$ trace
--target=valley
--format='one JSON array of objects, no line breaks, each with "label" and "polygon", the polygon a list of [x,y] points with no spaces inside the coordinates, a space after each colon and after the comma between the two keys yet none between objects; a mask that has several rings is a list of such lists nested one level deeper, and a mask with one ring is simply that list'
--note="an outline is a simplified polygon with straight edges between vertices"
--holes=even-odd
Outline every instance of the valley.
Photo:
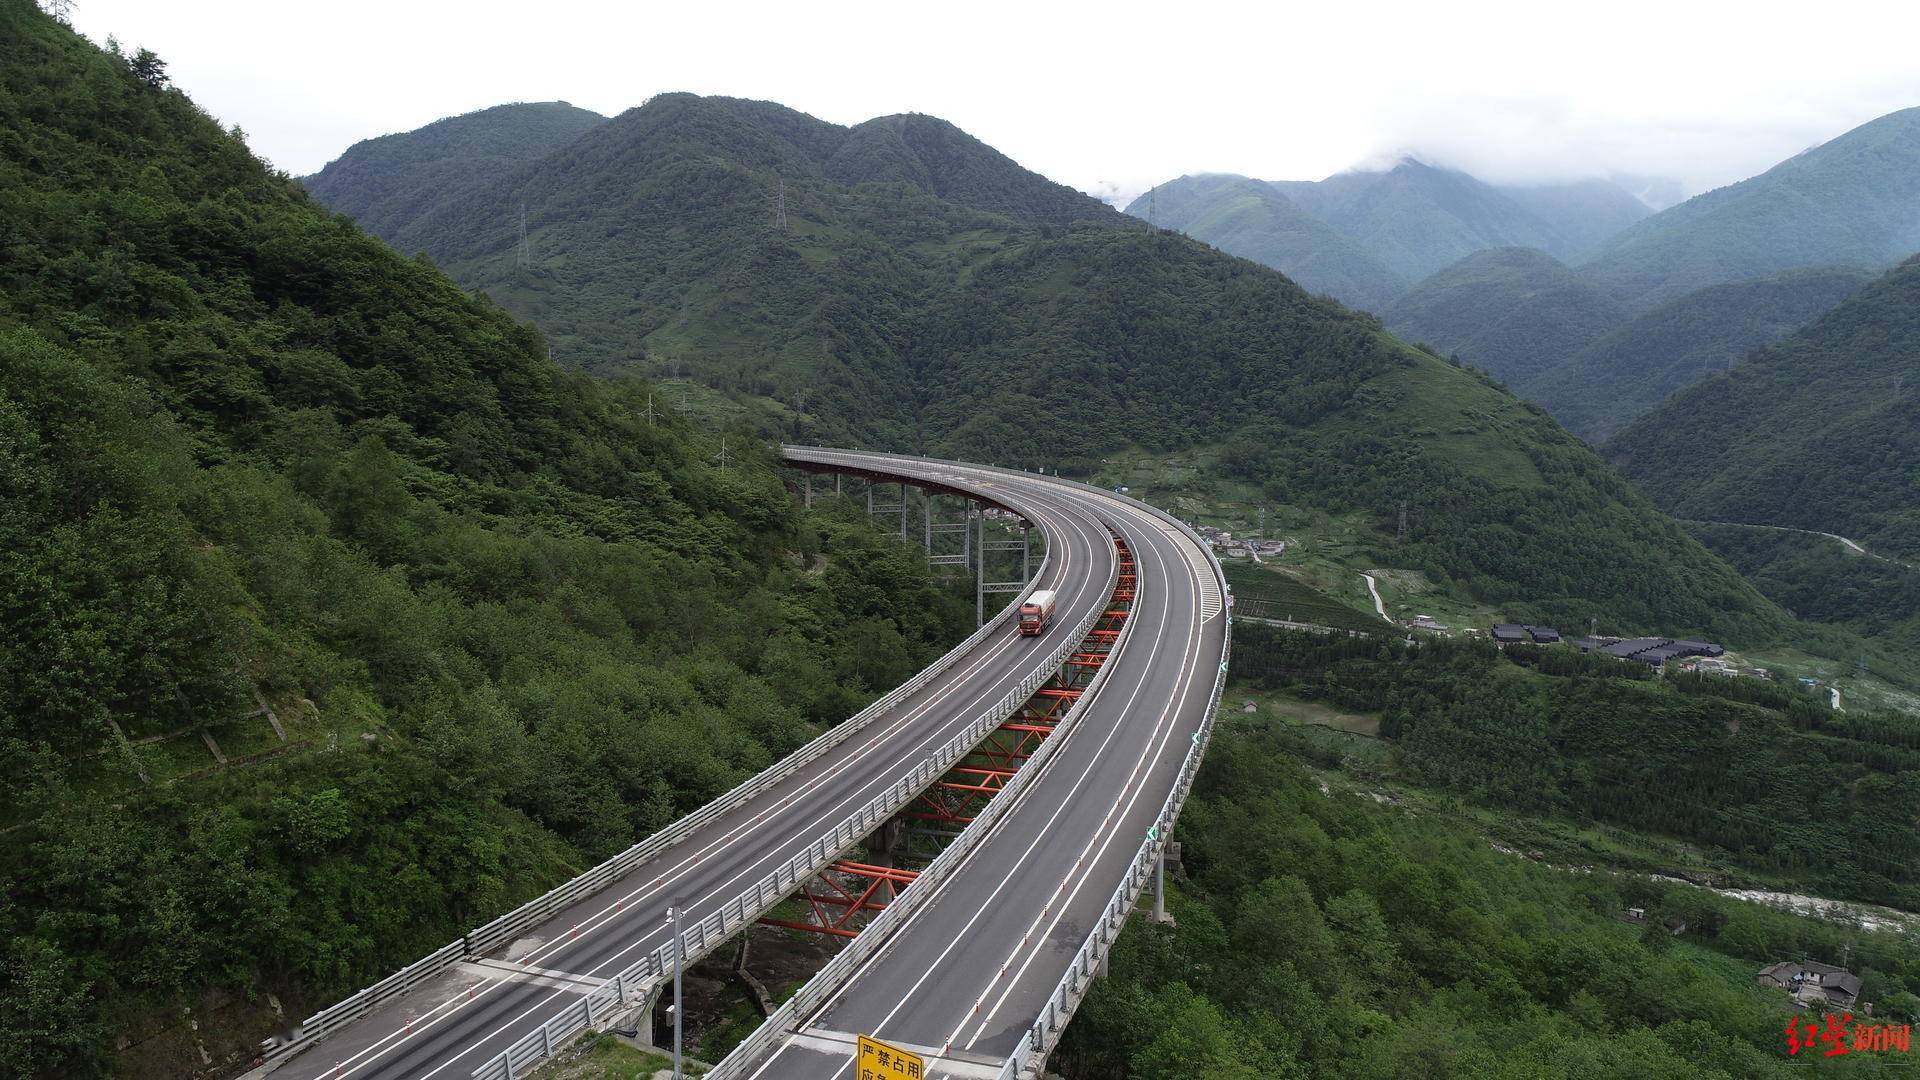
[{"label": "valley", "polygon": [[[1157,68],[1042,10],[983,38],[979,14],[903,10],[792,27],[778,62],[723,50],[742,10],[554,11],[578,40],[556,61],[549,28],[436,11],[344,9],[213,21],[192,6],[0,0],[0,1016],[0,1076],[206,1080],[635,1077],[839,1076],[869,1053],[937,1077],[1286,1080],[1901,1075],[1920,987],[1920,110],[1877,91],[1844,101],[1812,48],[1788,116],[1745,81],[1787,65],[1714,53],[1727,101],[1638,74],[1659,110],[1608,130],[1576,64],[1519,65],[1466,9],[1423,31],[1417,93],[1365,72],[1260,62],[1260,93],[1175,24],[1155,28]],[[1828,1008],[1889,1028],[1830,1059],[1793,1040]],[[1555,47],[1577,60],[1609,31],[1598,25]],[[1334,11],[1350,45],[1381,35]]]}]

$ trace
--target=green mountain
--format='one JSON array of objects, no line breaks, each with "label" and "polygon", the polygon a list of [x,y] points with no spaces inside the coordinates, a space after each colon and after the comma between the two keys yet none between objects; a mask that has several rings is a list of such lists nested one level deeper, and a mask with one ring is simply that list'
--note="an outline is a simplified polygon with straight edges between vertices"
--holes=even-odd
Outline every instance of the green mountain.
[{"label": "green mountain", "polygon": [[1280,270],[1309,291],[1329,295],[1348,305],[1367,310],[1379,310],[1407,288],[1406,280],[1327,224],[1305,213],[1270,185],[1237,175],[1186,177],[1159,186],[1128,207],[1127,212],[1161,227],[1176,230],[1225,251]]},{"label": "green mountain", "polygon": [[1603,240],[1652,212],[1641,201],[1611,182],[1598,180],[1548,185],[1497,187],[1456,171],[1436,168],[1408,159],[1389,171],[1343,173],[1318,182],[1265,182],[1232,175],[1187,176],[1158,186],[1129,204],[1126,212],[1283,271],[1313,291],[1326,292],[1349,304],[1378,311],[1416,282],[1475,252],[1500,247],[1534,247],[1564,259],[1584,255]]},{"label": "green mountain", "polygon": [[1609,440],[1605,452],[1647,492],[1677,515],[1693,519],[1795,527],[1847,536],[1882,554],[1920,562],[1920,354],[1920,257],[1913,258],[1844,301],[1806,329],[1749,357],[1734,368],[1683,390]]},{"label": "green mountain", "polygon": [[1598,204],[1591,195],[1604,180],[1562,188],[1529,188],[1520,193],[1497,188],[1464,173],[1407,159],[1386,171],[1352,171],[1316,182],[1298,181],[1275,182],[1271,184],[1305,210],[1376,256],[1408,281],[1418,281],[1480,250],[1502,247],[1532,247],[1566,259],[1590,247],[1592,237],[1608,230],[1637,201],[1628,196]]},{"label": "green mountain", "polygon": [[1709,285],[1755,278],[1794,268],[1837,265],[1883,268],[1920,250],[1920,107],[1886,115],[1783,162],[1759,176],[1696,197],[1649,218],[1617,235],[1580,268],[1630,306],[1645,310]]},{"label": "green mountain", "polygon": [[1548,249],[1559,258],[1571,261],[1580,259],[1628,227],[1650,216],[1654,211],[1647,203],[1612,180],[1591,179],[1561,183],[1499,186],[1499,191],[1522,208],[1552,227],[1556,238],[1554,246]]},{"label": "green mountain", "polygon": [[727,469],[713,463],[720,436],[645,410],[646,386],[612,386],[551,365],[538,334],[419,261],[403,258],[268,169],[162,77],[151,58],[100,51],[23,0],[0,0],[0,569],[0,1075],[25,1077],[205,1075],[242,1068],[264,1036],[409,961],[709,800],[915,669],[967,628],[968,606],[927,577],[924,562],[847,514],[797,510],[759,444],[736,432]]},{"label": "green mountain", "polygon": [[[1104,451],[1234,442],[1236,469],[1290,499],[1361,512],[1391,536],[1404,504],[1409,528],[1381,557],[1556,618],[1766,635],[1780,616],[1543,415],[1459,368],[1393,340],[1376,321],[1314,297],[1275,272],[1112,212],[1063,227],[1028,209],[1014,215],[934,197],[940,176],[909,184],[880,169],[835,172],[856,132],[767,103],[668,94],[597,127],[560,152],[425,215],[396,238],[402,249],[423,248],[464,282],[539,324],[567,361],[669,376],[674,394],[718,391],[767,429],[797,438],[923,450],[1092,473]],[[532,265],[520,266],[514,213],[526,202]],[[1005,159],[976,155],[967,168],[990,168]]]},{"label": "green mountain", "polygon": [[902,114],[873,119],[851,128],[821,168],[826,177],[841,184],[903,182],[942,200],[1036,224],[1066,225],[1076,221],[1112,222],[1112,210],[1099,200],[1034,174],[945,120],[920,114]]},{"label": "green mountain", "polygon": [[317,174],[301,179],[305,186],[337,211],[347,214],[372,231],[396,231],[451,192],[478,185],[502,171],[541,158],[567,144],[607,118],[564,102],[507,104],[437,121],[413,132],[363,140]]},{"label": "green mountain", "polygon": [[1838,267],[1796,270],[1749,281],[1710,286],[1642,314],[1526,384],[1526,397],[1546,407],[1569,431],[1598,444],[1681,389],[1728,368],[1752,350],[1778,340],[1814,321],[1874,277],[1866,271]]},{"label": "green mountain", "polygon": [[1530,380],[1624,323],[1628,315],[1610,296],[1543,252],[1526,248],[1499,248],[1476,253],[1426,279],[1382,312],[1386,324],[1405,339],[1423,342],[1478,366],[1501,380],[1524,389]]}]

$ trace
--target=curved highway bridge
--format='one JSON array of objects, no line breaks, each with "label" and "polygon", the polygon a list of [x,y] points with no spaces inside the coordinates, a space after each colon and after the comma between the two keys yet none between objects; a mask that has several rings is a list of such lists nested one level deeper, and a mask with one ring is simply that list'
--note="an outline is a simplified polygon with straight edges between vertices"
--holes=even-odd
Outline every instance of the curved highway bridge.
[{"label": "curved highway bridge", "polygon": [[[1145,505],[1059,478],[923,458],[789,447],[786,462],[800,471],[848,474],[907,487],[993,506],[1042,531],[1047,555],[1026,589],[1055,589],[1058,606],[1044,634],[1021,636],[1011,616],[1020,598],[926,671],[724,798],[573,881],[310,1019],[291,1038],[272,1043],[252,1075],[306,1078],[524,1077],[579,1031],[630,1023],[655,1003],[674,966],[668,908],[679,909],[683,963],[692,961],[825,874],[845,869],[886,881],[887,904],[854,898],[851,909],[880,911],[830,963],[711,1076],[852,1077],[856,1036],[873,1036],[923,1057],[926,1077],[1017,1077],[1037,1074],[1136,899],[1154,883],[1163,847],[1205,745],[1224,675],[1228,642],[1226,582],[1205,544],[1177,521]],[[845,853],[896,825],[937,785],[992,794],[971,802],[956,838],[918,875],[845,861]]]}]

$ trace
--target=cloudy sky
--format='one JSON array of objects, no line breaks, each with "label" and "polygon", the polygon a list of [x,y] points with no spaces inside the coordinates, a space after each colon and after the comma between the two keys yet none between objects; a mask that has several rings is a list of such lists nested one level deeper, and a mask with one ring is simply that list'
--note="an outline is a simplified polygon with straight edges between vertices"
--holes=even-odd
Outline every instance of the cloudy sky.
[{"label": "cloudy sky", "polygon": [[150,47],[168,61],[175,82],[224,122],[240,124],[257,152],[295,175],[314,171],[355,141],[502,102],[562,99],[610,115],[671,89],[772,99],[840,124],[907,110],[946,117],[1031,168],[1086,191],[1127,196],[1180,173],[1230,171],[1274,179],[1310,178],[1409,152],[1501,181],[1621,174],[1674,177],[1691,193],[1734,181],[1883,113],[1920,104],[1920,3],[1829,0],[1818,5],[1682,0],[1581,5],[1527,3],[1226,3],[1058,5],[1044,3],[635,3],[343,0],[311,5],[210,0],[76,0],[75,26],[96,40]]}]

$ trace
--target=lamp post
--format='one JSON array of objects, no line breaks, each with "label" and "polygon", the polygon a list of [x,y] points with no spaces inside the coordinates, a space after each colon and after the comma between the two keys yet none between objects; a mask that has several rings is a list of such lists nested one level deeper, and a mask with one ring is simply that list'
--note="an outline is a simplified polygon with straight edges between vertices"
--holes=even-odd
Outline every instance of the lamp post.
[{"label": "lamp post", "polygon": [[682,1061],[682,981],[683,941],[680,931],[680,910],[677,906],[669,907],[669,925],[674,962],[673,985],[673,1080],[683,1080]]}]

